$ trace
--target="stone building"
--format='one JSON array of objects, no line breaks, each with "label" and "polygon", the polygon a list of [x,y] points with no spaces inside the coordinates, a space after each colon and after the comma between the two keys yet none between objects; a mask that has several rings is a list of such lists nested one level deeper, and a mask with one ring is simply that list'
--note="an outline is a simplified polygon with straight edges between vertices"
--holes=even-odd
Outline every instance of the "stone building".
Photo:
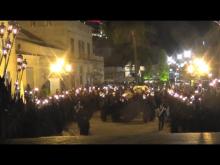
[{"label": "stone building", "polygon": [[[51,62],[55,60],[55,55],[58,54],[64,54],[64,50],[53,45],[51,45],[42,40],[33,34],[23,29],[22,29],[19,34],[16,40],[16,52],[18,55],[18,47],[20,47],[21,53],[23,56],[23,58],[27,60],[28,64],[26,69],[24,72],[22,80],[23,84],[24,88],[25,87],[29,84],[31,88],[36,88],[34,87],[40,88],[44,85],[47,80],[52,81],[49,76],[50,76],[50,69],[49,67]],[[50,92],[54,93],[57,87],[59,90],[59,86],[57,86],[51,89],[52,91]],[[55,84],[51,81],[51,85]]]},{"label": "stone building", "polygon": [[[28,67],[24,76],[24,82],[31,84],[34,87],[41,87],[49,78],[52,84],[54,80],[49,76],[50,74],[49,66],[55,59],[60,57],[65,58],[65,61],[72,64],[73,72],[66,76],[62,74],[62,78],[66,88],[82,86],[102,83],[104,80],[104,58],[94,55],[93,48],[91,28],[84,24],[79,21],[18,21],[22,28],[22,32],[19,36],[17,40],[17,47],[19,44],[23,53],[28,62]],[[56,78],[60,80],[60,77]]]}]

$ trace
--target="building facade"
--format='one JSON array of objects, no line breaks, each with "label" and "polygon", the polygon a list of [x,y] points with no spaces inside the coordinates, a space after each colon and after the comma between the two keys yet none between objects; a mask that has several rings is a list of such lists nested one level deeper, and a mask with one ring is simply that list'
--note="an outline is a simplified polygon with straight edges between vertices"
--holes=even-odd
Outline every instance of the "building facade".
[{"label": "building facade", "polygon": [[[20,49],[21,53],[22,54],[24,59],[26,59],[28,64],[26,69],[23,74],[22,83],[25,89],[26,88],[28,84],[31,88],[39,88],[41,89],[44,84],[48,81],[53,81],[50,76],[50,69],[49,67],[51,62],[55,61],[56,54],[63,54],[64,50],[60,48],[55,47],[54,45],[50,45],[33,34],[26,30],[22,29],[19,34],[16,40],[16,51],[18,55],[18,49]],[[57,87],[59,90],[59,86],[58,85],[55,87],[50,89],[52,93],[54,93]],[[53,86],[54,82],[50,82],[52,88]]]},{"label": "building facade", "polygon": [[48,69],[50,64],[54,59],[62,57],[72,65],[73,72],[67,76],[61,76],[64,81],[66,88],[68,88],[89,85],[102,83],[104,80],[104,58],[94,55],[93,50],[92,35],[91,28],[84,24],[79,21],[18,21],[24,31],[26,31],[26,37],[29,33],[28,39],[24,36],[20,38],[18,43],[21,47],[26,57],[29,64],[28,65],[27,71],[31,75],[33,75],[32,72],[37,74],[39,77],[32,76],[33,77],[26,76],[27,81],[35,85],[40,86],[45,82],[50,74]]}]

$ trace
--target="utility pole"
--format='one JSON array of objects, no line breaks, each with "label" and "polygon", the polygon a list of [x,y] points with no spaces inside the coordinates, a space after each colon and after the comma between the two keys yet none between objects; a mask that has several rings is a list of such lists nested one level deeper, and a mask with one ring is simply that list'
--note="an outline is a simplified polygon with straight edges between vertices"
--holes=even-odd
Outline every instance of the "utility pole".
[{"label": "utility pole", "polygon": [[139,68],[138,64],[137,51],[137,47],[135,33],[132,29],[131,33],[132,37],[133,48],[134,50],[134,58],[135,72],[135,79],[137,83],[138,81],[138,74]]}]

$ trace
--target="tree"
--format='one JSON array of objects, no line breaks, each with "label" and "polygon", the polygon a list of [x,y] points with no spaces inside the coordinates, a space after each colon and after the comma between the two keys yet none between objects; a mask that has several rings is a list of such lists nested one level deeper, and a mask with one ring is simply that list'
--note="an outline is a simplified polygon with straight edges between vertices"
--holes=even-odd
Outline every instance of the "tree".
[{"label": "tree", "polygon": [[140,64],[144,61],[147,61],[148,58],[150,58],[147,53],[147,49],[151,48],[150,47],[150,39],[149,41],[150,36],[154,34],[154,30],[144,22],[142,21],[135,21],[130,22],[122,21],[118,21],[113,23],[112,23],[108,26],[107,27],[106,32],[109,37],[112,41],[114,47],[117,51],[117,60],[120,59],[119,54],[122,57],[121,60],[123,64],[126,63],[131,62],[131,64],[135,64],[135,75],[137,76],[139,69]]},{"label": "tree", "polygon": [[152,79],[153,76],[152,71],[152,62],[151,58],[147,58],[144,62],[143,66],[145,66],[145,70],[143,76],[144,74],[143,78],[146,80],[147,79]]},{"label": "tree", "polygon": [[169,78],[169,68],[167,62],[166,52],[163,50],[161,50],[159,54],[159,58],[158,67],[159,77],[161,81],[167,81]]}]

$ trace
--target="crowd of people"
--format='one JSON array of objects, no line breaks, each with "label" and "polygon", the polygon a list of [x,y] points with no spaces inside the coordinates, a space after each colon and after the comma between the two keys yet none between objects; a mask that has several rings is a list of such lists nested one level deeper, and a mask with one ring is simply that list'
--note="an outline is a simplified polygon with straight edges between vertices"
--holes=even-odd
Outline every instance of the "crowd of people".
[{"label": "crowd of people", "polygon": [[[93,113],[98,110],[102,111],[101,112],[101,119],[103,122],[107,121],[110,115],[112,122],[128,122],[138,116],[138,114],[142,113],[144,122],[152,121],[155,116],[154,108],[156,107],[153,95],[151,94],[155,93],[151,90],[147,89],[136,91],[133,85],[113,85],[107,84],[109,85],[92,86],[81,88],[72,89],[68,91],[58,92],[53,96],[46,98],[39,99],[32,96],[31,94],[32,99],[28,99],[34,101],[40,110],[44,106],[50,105],[54,101],[58,102],[65,98],[70,98],[72,103],[75,105],[80,105],[84,108],[77,108],[87,112],[79,113],[81,116],[76,114],[78,116],[77,119],[79,127],[85,125],[86,127],[90,124],[82,124],[84,117],[82,115],[87,116],[91,116],[85,118],[90,119]],[[89,123],[86,120],[85,123]]]},{"label": "crowd of people", "polygon": [[162,95],[164,102],[169,106],[170,110],[170,122],[171,132],[216,132],[220,131],[220,113],[219,109],[220,103],[219,104],[220,94],[218,90],[218,86],[219,80],[213,79],[207,86],[202,83],[198,83],[193,86],[176,86],[173,88],[168,89],[165,95]]},{"label": "crowd of people", "polygon": [[68,123],[76,122],[79,128],[81,135],[90,135],[90,120],[96,111],[100,111],[100,117],[103,122],[110,120],[113,122],[127,122],[131,121],[137,117],[142,115],[142,119],[144,123],[152,121],[158,116],[158,129],[162,130],[165,122],[170,123],[171,132],[215,131],[220,131],[220,120],[219,102],[220,94],[211,88],[207,89],[203,89],[200,83],[197,87],[183,90],[179,87],[174,87],[155,84],[149,84],[146,86],[140,86],[128,84],[107,84],[96,86],[92,86],[77,88],[61,92],[57,91],[55,95],[44,97],[39,97],[38,93],[39,89],[29,89],[25,91],[25,103],[22,98],[14,100],[9,93],[10,88],[5,86],[4,82],[0,80],[0,110],[1,108],[0,119],[1,137],[13,138],[24,137],[34,137],[41,136],[60,135]]},{"label": "crowd of people", "polygon": [[[89,135],[90,126],[89,122],[94,112],[99,111],[101,112],[101,118],[103,122],[108,121],[110,115],[112,122],[128,122],[132,120],[140,114],[142,114],[143,120],[145,123],[154,120],[156,115],[155,110],[159,103],[158,100],[154,100],[155,88],[153,87],[149,87],[143,90],[135,89],[133,85],[124,84],[122,85],[115,85],[106,84],[104,85],[83,87],[60,92],[58,91],[52,96],[48,96],[43,98],[38,95],[39,89],[29,89],[25,91],[25,102],[23,102],[22,98],[14,100],[10,95],[5,96],[10,92],[6,90],[1,93],[1,101],[7,104],[1,104],[1,137],[31,137],[55,135],[59,135],[68,123],[75,122],[78,124],[81,135]],[[2,85],[1,83],[2,89],[6,89],[3,82]],[[3,101],[5,97],[9,100]]]}]

